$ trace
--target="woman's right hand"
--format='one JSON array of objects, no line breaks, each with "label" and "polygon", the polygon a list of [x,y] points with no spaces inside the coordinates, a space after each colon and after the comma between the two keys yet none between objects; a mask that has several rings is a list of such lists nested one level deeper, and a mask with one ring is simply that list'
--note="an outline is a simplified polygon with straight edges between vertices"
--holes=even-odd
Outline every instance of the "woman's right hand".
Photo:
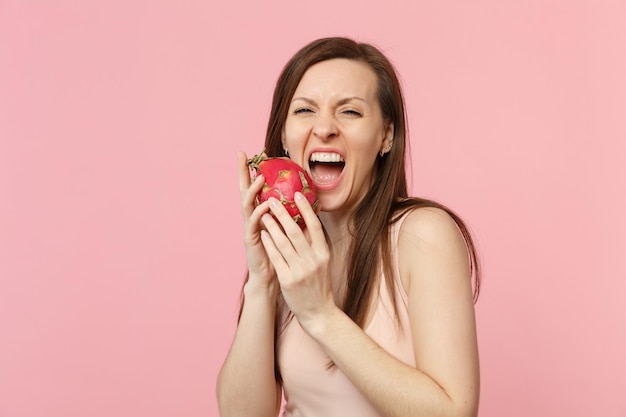
[{"label": "woman's right hand", "polygon": [[239,151],[239,185],[242,202],[242,212],[244,223],[244,243],[246,252],[249,274],[249,283],[253,283],[261,285],[269,285],[276,281],[276,274],[263,245],[261,239],[261,232],[263,225],[261,218],[265,213],[269,212],[268,202],[257,204],[257,196],[264,184],[264,177],[258,176],[252,181],[250,177],[250,172],[247,162],[248,158],[244,152]]}]

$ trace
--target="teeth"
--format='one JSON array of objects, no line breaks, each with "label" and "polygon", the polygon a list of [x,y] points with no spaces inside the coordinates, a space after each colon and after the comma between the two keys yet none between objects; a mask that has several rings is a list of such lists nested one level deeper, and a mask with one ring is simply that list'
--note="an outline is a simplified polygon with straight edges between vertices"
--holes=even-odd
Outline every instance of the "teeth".
[{"label": "teeth", "polygon": [[345,162],[342,157],[338,154],[333,152],[315,152],[310,156],[310,161],[315,162]]}]

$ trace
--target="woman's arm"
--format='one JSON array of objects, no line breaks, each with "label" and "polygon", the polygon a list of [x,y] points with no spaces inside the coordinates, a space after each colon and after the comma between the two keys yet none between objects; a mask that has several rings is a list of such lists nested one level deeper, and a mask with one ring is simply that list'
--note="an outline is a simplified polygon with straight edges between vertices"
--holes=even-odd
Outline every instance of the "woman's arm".
[{"label": "woman's arm", "polygon": [[260,217],[268,211],[267,204],[256,205],[255,200],[264,182],[263,178],[259,177],[251,184],[247,163],[247,156],[241,151],[239,157],[239,185],[242,202],[242,211],[244,222],[244,240],[249,274],[244,289],[243,307],[233,343],[217,379],[217,397],[221,416],[274,417],[278,415],[281,399],[281,388],[275,379],[274,368],[274,337],[277,299],[279,288],[275,272],[263,247],[260,236],[261,224]]},{"label": "woman's arm", "polygon": [[268,286],[255,285],[254,280],[249,280],[244,287],[244,303],[240,319],[233,342],[225,362],[218,376],[217,385],[217,397],[221,417],[235,416],[266,417],[274,417],[278,415],[281,402],[281,388],[275,379],[274,368],[274,329],[278,284],[275,282]]},{"label": "woman's arm", "polygon": [[477,415],[479,392],[479,366],[472,293],[467,252],[464,242],[454,222],[445,212],[435,209],[418,209],[406,218],[399,244],[401,273],[406,277],[410,323],[417,369],[407,366],[376,345],[362,330],[338,310],[320,320],[311,322],[307,327],[312,337],[320,343],[335,363],[380,411],[384,416],[415,416],[468,417]]},{"label": "woman's arm", "polygon": [[[318,274],[325,269],[316,267],[315,230],[312,231],[313,242],[310,254],[280,208],[272,208],[289,236],[292,245],[287,245],[286,236],[279,234],[271,219],[266,216],[265,221],[272,238],[264,233],[263,241],[277,271],[284,296],[304,330],[319,343],[333,361],[380,412],[386,417],[413,416],[467,417],[477,415],[479,391],[479,367],[472,293],[468,257],[465,243],[453,220],[443,211],[436,209],[418,209],[409,215],[402,228],[398,249],[401,274],[404,279],[409,300],[409,316],[417,368],[406,365],[381,348],[334,304],[330,302],[325,286],[319,283],[327,278]],[[315,223],[308,208],[299,206],[309,225]]]}]

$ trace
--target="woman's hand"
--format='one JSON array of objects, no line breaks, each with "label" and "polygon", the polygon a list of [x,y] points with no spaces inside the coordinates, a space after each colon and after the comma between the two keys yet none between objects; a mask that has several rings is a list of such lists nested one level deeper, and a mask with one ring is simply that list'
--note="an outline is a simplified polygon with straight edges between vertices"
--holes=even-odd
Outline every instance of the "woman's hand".
[{"label": "woman's hand", "polygon": [[270,211],[275,217],[268,213],[262,214],[262,221],[266,229],[260,232],[263,245],[276,272],[285,302],[306,331],[308,326],[312,324],[319,315],[331,312],[336,306],[334,299],[330,271],[330,253],[321,224],[310,204],[302,194],[296,193],[295,198],[296,204],[307,226],[303,231],[293,220],[283,205],[277,200],[273,198],[268,200]]},{"label": "woman's hand", "polygon": [[269,285],[275,281],[276,274],[264,247],[261,241],[261,234],[262,224],[261,219],[264,214],[268,213],[269,209],[267,201],[257,205],[257,196],[264,184],[264,178],[260,175],[253,181],[251,181],[249,169],[247,163],[248,158],[244,152],[240,151],[238,156],[239,158],[239,185],[242,203],[242,212],[244,223],[244,243],[246,252],[249,275],[249,282],[262,285]]}]

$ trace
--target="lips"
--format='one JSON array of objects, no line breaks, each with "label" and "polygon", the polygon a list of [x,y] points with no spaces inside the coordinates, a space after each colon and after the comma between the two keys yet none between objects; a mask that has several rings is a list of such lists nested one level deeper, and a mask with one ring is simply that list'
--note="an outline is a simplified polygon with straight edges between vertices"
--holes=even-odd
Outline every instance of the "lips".
[{"label": "lips", "polygon": [[332,151],[315,151],[310,156],[309,161],[309,165],[312,178],[316,186],[321,190],[328,190],[334,188],[338,183],[345,166],[345,160],[338,152]]}]

